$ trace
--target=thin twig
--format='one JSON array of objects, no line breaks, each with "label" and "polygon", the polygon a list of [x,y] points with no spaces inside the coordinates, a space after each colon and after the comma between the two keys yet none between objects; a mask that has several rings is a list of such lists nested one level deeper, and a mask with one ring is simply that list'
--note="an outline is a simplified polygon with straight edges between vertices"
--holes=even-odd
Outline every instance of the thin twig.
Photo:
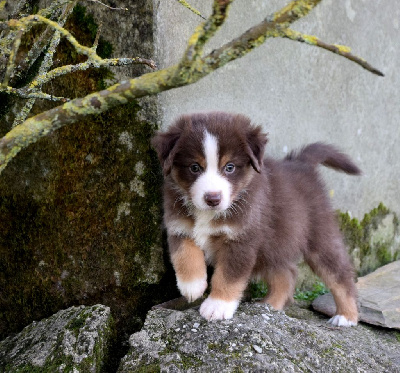
[{"label": "thin twig", "polygon": [[87,0],[89,1],[97,3],[102,5],[108,8],[108,9],[115,10],[121,10],[126,11],[130,10],[128,8],[116,7],[112,7],[106,4],[105,4],[98,0]]},{"label": "thin twig", "polygon": [[4,78],[2,85],[3,88],[7,87],[8,85],[9,80],[13,73],[18,50],[20,45],[22,36],[24,32],[24,29],[20,29],[15,38],[13,46],[11,50],[6,70]]},{"label": "thin twig", "polygon": [[363,59],[351,53],[351,48],[341,45],[333,44],[329,44],[322,41],[318,38],[314,36],[303,34],[299,32],[288,29],[283,30],[284,37],[311,45],[316,46],[337,54],[346,58],[354,62],[370,72],[379,76],[385,76],[382,72],[371,65]]},{"label": "thin twig", "polygon": [[2,92],[15,95],[21,98],[32,99],[44,99],[52,101],[59,101],[66,102],[70,100],[68,98],[60,97],[55,96],[44,93],[40,91],[36,92],[32,91],[28,92],[25,88],[19,88],[19,89],[7,86],[6,89],[0,89],[0,92]]},{"label": "thin twig", "polygon": [[99,40],[101,32],[102,26],[103,25],[102,22],[101,22],[98,27],[96,34],[95,40],[93,44],[92,48],[95,52],[97,49]]},{"label": "thin twig", "polygon": [[189,4],[184,0],[177,0],[180,4],[184,6],[195,14],[199,16],[203,19],[206,20],[206,18],[196,9]]},{"label": "thin twig", "polygon": [[26,25],[30,25],[36,23],[42,23],[46,24],[50,26],[57,31],[71,43],[77,52],[77,53],[85,55],[90,59],[100,61],[101,59],[92,48],[81,45],[70,32],[63,28],[58,23],[39,15],[31,15],[18,20],[13,20],[7,21],[10,27],[24,28]]},{"label": "thin twig", "polygon": [[124,58],[104,59],[100,61],[93,61],[89,60],[82,63],[77,64],[73,65],[67,65],[56,68],[47,73],[37,77],[37,79],[29,85],[29,88],[34,88],[38,84],[42,85],[57,77],[70,73],[78,71],[83,71],[89,68],[95,68],[117,66],[123,66],[133,64],[143,64],[147,65],[153,69],[157,69],[154,61],[137,57],[135,58]]},{"label": "thin twig", "polygon": [[183,57],[180,63],[182,67],[192,64],[196,60],[201,58],[202,56],[204,46],[215,34],[224,23],[228,14],[229,7],[233,0],[214,0],[213,5],[213,13],[205,22],[199,25],[189,39],[187,48]]},{"label": "thin twig", "polygon": [[45,99],[53,101],[68,101],[68,99],[63,97],[55,97],[36,90],[34,89],[38,86],[41,86],[55,78],[66,74],[78,71],[83,71],[89,68],[124,66],[132,64],[144,64],[152,68],[153,70],[156,69],[156,65],[154,61],[137,57],[135,58],[125,58],[105,59],[99,62],[95,61],[88,61],[74,65],[67,65],[56,68],[47,73],[37,77],[34,81],[30,83],[28,87],[17,89],[12,87],[0,88],[0,92],[17,95],[22,98],[28,98]]}]

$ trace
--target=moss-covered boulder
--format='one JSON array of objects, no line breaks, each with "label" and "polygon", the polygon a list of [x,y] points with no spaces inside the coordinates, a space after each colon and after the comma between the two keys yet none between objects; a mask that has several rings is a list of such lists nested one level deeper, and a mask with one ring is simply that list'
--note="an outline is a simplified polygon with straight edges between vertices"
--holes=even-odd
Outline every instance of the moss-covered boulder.
[{"label": "moss-covered boulder", "polygon": [[6,373],[36,373],[51,373],[58,372],[62,373],[75,372],[97,373],[101,371],[107,359],[109,343],[114,333],[114,325],[109,306],[96,305],[91,307],[73,307],[61,311],[49,318],[29,325],[16,335],[0,342],[0,371]]},{"label": "moss-covered boulder", "polygon": [[347,213],[340,213],[339,216],[340,225],[345,237],[345,240],[349,248],[358,275],[364,275],[371,272],[379,267],[389,263],[400,258],[400,239],[399,220],[396,214],[381,203],[378,207],[366,214],[362,220],[354,219]]},{"label": "moss-covered boulder", "polygon": [[[162,238],[160,205],[162,179],[156,155],[150,145],[150,139],[157,128],[157,109],[155,99],[148,98],[131,102],[118,108],[65,127],[23,150],[0,175],[0,338],[19,331],[34,320],[39,320],[69,306],[79,304],[90,305],[100,303],[111,307],[120,333],[130,333],[139,326],[149,308],[169,297],[169,287],[175,291],[174,279],[166,280]],[[92,46],[99,23],[104,22],[97,52],[103,57],[114,56],[131,56],[153,57],[152,28],[152,0],[140,0],[131,5],[128,12],[110,12],[107,8],[91,3],[94,10],[78,5],[71,14],[65,26],[81,44]],[[107,83],[149,71],[149,67],[136,66],[122,70],[93,69],[73,73],[52,81],[45,89],[56,96],[75,98],[103,88]],[[23,101],[2,94],[0,98],[0,136],[8,132]],[[62,40],[54,58],[54,66],[82,62],[82,56],[77,56],[67,41]],[[26,52],[40,35],[41,29],[35,29],[21,43],[20,53]],[[37,100],[32,110],[32,115],[59,104]],[[36,72],[34,66],[21,77],[20,85],[30,80]],[[26,12],[37,12],[37,6],[48,6],[49,2],[32,2],[36,6]],[[121,28],[125,33],[122,39]]]}]

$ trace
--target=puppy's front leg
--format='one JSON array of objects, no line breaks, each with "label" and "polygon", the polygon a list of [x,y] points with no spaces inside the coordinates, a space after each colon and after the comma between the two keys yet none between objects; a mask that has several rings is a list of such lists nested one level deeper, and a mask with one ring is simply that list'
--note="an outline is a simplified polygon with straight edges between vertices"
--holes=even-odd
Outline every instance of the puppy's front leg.
[{"label": "puppy's front leg", "polygon": [[192,302],[202,296],[207,287],[207,274],[205,260],[203,251],[196,245],[192,239],[173,236],[169,236],[169,244],[171,259],[176,275],[177,281],[177,285],[182,295],[186,297],[189,302]]},{"label": "puppy's front leg", "polygon": [[224,270],[224,266],[217,266],[213,275],[211,284],[212,288],[210,295],[202,304],[200,308],[200,314],[208,320],[212,320],[231,319],[233,316],[238,306],[243,293],[246,288],[248,281],[247,276],[243,276],[236,280],[230,279],[227,275],[226,270]]}]

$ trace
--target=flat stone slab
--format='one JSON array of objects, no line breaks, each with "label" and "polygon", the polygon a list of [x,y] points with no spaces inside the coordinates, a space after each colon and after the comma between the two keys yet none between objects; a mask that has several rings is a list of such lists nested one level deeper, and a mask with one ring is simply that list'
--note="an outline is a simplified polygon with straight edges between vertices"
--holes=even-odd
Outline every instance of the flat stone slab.
[{"label": "flat stone slab", "polygon": [[[359,278],[357,283],[360,317],[360,321],[389,328],[400,329],[400,261],[396,261],[388,264],[365,276]],[[332,295],[328,293],[317,298],[312,304],[314,309],[329,316],[333,316],[336,308]]]},{"label": "flat stone slab", "polygon": [[145,372],[220,372],[344,372],[349,373],[370,372],[380,372],[400,373],[400,344],[392,331],[382,331],[376,332],[362,325],[352,328],[339,328],[327,326],[326,319],[311,311],[294,306],[284,312],[273,311],[264,305],[244,302],[240,305],[232,320],[214,321],[209,322],[200,316],[198,309],[194,308],[183,311],[159,308],[149,311],[143,329],[130,337],[130,350],[122,360],[118,373]]},{"label": "flat stone slab", "polygon": [[106,354],[111,333],[112,320],[109,307],[101,305],[97,305],[89,307],[82,306],[69,308],[59,312],[47,319],[30,324],[19,333],[0,342],[0,372],[39,372],[43,373],[68,372],[100,372]]}]

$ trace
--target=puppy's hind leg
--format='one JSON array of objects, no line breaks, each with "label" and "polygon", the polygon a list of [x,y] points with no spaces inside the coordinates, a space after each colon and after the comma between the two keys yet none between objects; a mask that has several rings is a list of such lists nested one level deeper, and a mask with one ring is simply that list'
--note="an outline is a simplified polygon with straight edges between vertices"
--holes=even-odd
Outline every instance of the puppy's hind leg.
[{"label": "puppy's hind leg", "polygon": [[265,279],[268,287],[268,291],[267,295],[262,302],[267,303],[277,310],[282,310],[286,306],[293,302],[293,296],[297,274],[297,269],[293,266],[284,266],[286,267],[274,268],[268,268]]},{"label": "puppy's hind leg", "polygon": [[358,319],[358,314],[356,296],[356,289],[354,279],[354,271],[344,246],[342,245],[336,247],[332,247],[322,253],[309,253],[305,256],[305,260],[312,269],[323,281],[331,291],[336,305],[336,314],[327,322],[335,326],[353,326],[357,325]]}]

